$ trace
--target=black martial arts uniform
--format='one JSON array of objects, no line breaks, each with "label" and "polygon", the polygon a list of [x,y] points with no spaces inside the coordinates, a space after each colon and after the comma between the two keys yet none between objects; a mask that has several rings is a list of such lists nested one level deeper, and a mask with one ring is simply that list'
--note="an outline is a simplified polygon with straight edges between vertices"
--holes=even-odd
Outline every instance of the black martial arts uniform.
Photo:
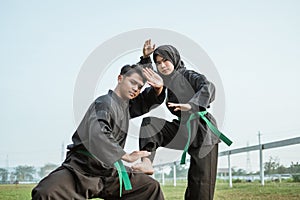
[{"label": "black martial arts uniform", "polygon": [[[147,117],[143,119],[142,126],[140,130],[140,149],[154,152],[149,158],[153,161],[156,148],[161,146],[173,149],[183,150],[188,140],[188,135],[187,122],[191,113],[196,113],[200,111],[204,111],[210,107],[210,103],[215,99],[215,88],[213,84],[207,80],[205,76],[198,73],[192,70],[187,70],[184,65],[177,50],[173,47],[169,45],[159,46],[153,54],[154,63],[157,54],[171,62],[174,66],[174,71],[169,75],[160,74],[164,80],[164,84],[167,89],[167,96],[166,105],[168,102],[177,103],[188,103],[192,106],[192,110],[188,112],[174,111],[174,108],[168,108],[172,114],[176,115],[178,119],[171,121],[167,121],[163,119],[154,117]],[[216,177],[217,168],[218,148],[219,138],[213,134],[206,124],[202,119],[198,118],[191,121],[191,137],[190,144],[188,151],[191,157],[188,175],[188,185],[185,194],[185,199],[196,200],[200,200],[213,199]],[[140,63],[147,65],[151,65],[151,61],[150,57],[146,58],[141,57]],[[217,122],[210,113],[207,113],[206,116],[215,127]]]},{"label": "black martial arts uniform", "polygon": [[114,92],[110,90],[107,95],[100,96],[92,103],[72,138],[73,144],[69,145],[66,159],[61,166],[41,181],[32,191],[32,199],[85,199],[98,197],[106,199],[147,199],[156,200],[164,198],[160,188],[159,183],[152,178],[145,174],[132,172],[130,168],[127,168],[129,177],[132,185],[132,190],[123,190],[120,198],[119,187],[119,180],[117,171],[113,166],[116,161],[120,160],[125,153],[123,149],[128,131],[129,119],[144,114],[157,105],[162,103],[165,97],[164,91],[157,97],[153,87],[148,87],[134,99],[126,101],[117,96]]}]

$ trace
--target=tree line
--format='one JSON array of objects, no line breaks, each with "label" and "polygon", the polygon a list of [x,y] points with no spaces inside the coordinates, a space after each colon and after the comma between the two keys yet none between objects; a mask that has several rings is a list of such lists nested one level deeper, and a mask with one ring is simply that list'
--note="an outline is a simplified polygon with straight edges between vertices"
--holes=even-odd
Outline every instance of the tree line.
[{"label": "tree line", "polygon": [[10,183],[29,182],[36,182],[47,175],[50,172],[54,169],[57,168],[57,165],[49,163],[38,169],[33,166],[21,165],[16,167],[11,171],[8,170],[4,168],[0,168],[0,183],[3,184]]},{"label": "tree line", "polygon": [[[49,163],[38,169],[32,166],[22,165],[16,167],[11,171],[6,170],[8,169],[0,168],[0,183],[7,183],[30,182],[37,182],[41,179],[47,175],[54,169],[58,167],[57,165]],[[280,164],[279,159],[277,158],[270,157],[268,161],[264,163],[264,171],[265,175],[280,174],[292,174],[294,179],[300,179],[300,162],[293,163],[293,161],[288,168]],[[252,175],[259,174],[259,172],[252,172],[250,173],[243,169],[238,169],[232,168],[232,176],[240,176],[252,174]],[[188,169],[189,168],[181,165],[176,165],[176,173],[177,177],[186,177]],[[165,177],[169,178],[173,177],[173,166],[169,166],[172,167]],[[158,171],[157,170],[156,174],[158,175],[162,172]]]},{"label": "tree line", "polygon": [[[278,158],[270,157],[268,161],[264,163],[264,173],[265,175],[284,174],[291,174],[294,180],[298,182],[300,178],[300,164],[299,162],[293,163],[295,162],[291,162],[290,166],[286,167],[281,164],[280,163]],[[242,169],[232,168],[232,176],[236,176],[259,175],[261,173],[259,171],[255,172],[248,172],[244,169]],[[176,176],[179,177],[187,177],[188,167],[180,165],[176,165]],[[169,165],[168,167],[169,167],[168,173],[164,172],[165,174],[165,178],[173,178],[173,169],[174,171],[173,165]],[[156,176],[154,177],[160,178],[160,176],[163,170],[161,168],[156,171]]]},{"label": "tree line", "polygon": [[[281,164],[280,163],[278,158],[270,157],[268,161],[264,163],[264,173],[265,175],[280,174],[300,174],[300,163],[298,162],[295,163],[293,162],[292,161],[289,167],[286,167]],[[250,173],[243,169],[234,169],[233,167],[232,171],[232,175],[240,176],[241,175],[250,175],[248,174]],[[249,174],[259,174],[259,170],[258,172],[253,172]]]}]

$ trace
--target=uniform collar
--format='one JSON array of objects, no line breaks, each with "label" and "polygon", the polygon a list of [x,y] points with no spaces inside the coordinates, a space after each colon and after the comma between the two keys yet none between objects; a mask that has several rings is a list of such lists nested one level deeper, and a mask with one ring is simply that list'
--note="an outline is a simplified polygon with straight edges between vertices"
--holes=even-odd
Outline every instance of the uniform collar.
[{"label": "uniform collar", "polygon": [[127,106],[126,107],[129,105],[129,100],[125,100],[118,96],[113,90],[109,90],[108,92],[108,96],[109,94],[112,98],[114,100],[118,103],[123,106]]}]

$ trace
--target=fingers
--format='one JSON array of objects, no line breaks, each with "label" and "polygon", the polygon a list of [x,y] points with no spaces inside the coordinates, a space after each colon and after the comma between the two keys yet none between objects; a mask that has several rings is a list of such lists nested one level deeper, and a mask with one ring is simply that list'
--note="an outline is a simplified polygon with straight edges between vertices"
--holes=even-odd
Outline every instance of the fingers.
[{"label": "fingers", "polygon": [[169,102],[168,105],[170,107],[175,107],[180,105],[178,104]]},{"label": "fingers", "polygon": [[145,41],[144,46],[145,47],[149,46],[150,45],[151,47],[151,39],[149,39]]},{"label": "fingers", "polygon": [[151,79],[151,75],[147,69],[145,67],[143,70],[144,75],[148,81]]},{"label": "fingers", "polygon": [[151,155],[151,152],[145,151],[133,151],[132,153],[128,154],[126,154],[127,156],[123,158],[122,156],[123,161],[124,160],[131,163],[131,162],[135,162],[137,160],[141,158],[146,157]]},{"label": "fingers", "polygon": [[156,72],[149,68],[144,68],[143,71],[143,73],[146,79],[147,79],[147,83],[151,86],[155,88],[160,90],[160,92],[158,93],[160,93],[162,88],[164,84],[163,80]]},{"label": "fingers", "polygon": [[181,109],[181,104],[171,103],[169,101],[168,106],[169,107],[175,107],[174,110],[175,111],[180,111]]},{"label": "fingers", "polygon": [[145,69],[144,67],[143,72],[145,76],[148,81],[153,82],[155,79],[154,75],[155,77],[155,73],[152,69],[146,68]]},{"label": "fingers", "polygon": [[190,104],[185,104],[171,103],[169,101],[168,106],[169,107],[175,107],[174,110],[175,111],[190,111],[192,108]]},{"label": "fingers", "polygon": [[135,157],[134,161],[140,158],[150,156],[151,154],[151,152],[145,151],[136,151],[132,152],[133,157]]},{"label": "fingers", "polygon": [[151,152],[145,151],[139,151],[140,158],[141,157],[146,157],[151,155]]},{"label": "fingers", "polygon": [[155,45],[154,43],[152,47],[151,43],[151,39],[149,39],[145,41],[144,45],[144,49],[151,49],[153,51],[155,49]]},{"label": "fingers", "polygon": [[146,82],[151,86],[155,87],[155,84],[153,82],[149,81]]},{"label": "fingers", "polygon": [[149,68],[145,67],[147,68],[143,68],[143,72],[149,74],[150,74],[150,72]]},{"label": "fingers", "polygon": [[143,68],[143,72],[150,76],[156,75],[155,74],[155,73],[152,69],[145,67],[147,68]]},{"label": "fingers", "polygon": [[133,151],[131,154],[137,155],[143,157],[151,155],[151,152],[150,152],[143,150],[141,151]]},{"label": "fingers", "polygon": [[181,107],[175,107],[174,111],[181,111]]}]

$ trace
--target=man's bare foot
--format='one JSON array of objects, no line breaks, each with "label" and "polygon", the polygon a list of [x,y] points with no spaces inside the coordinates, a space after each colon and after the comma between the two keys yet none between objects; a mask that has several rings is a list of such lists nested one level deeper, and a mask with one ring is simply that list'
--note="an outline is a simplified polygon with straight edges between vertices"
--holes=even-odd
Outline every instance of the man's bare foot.
[{"label": "man's bare foot", "polygon": [[149,158],[143,158],[141,163],[138,163],[132,166],[132,169],[135,171],[142,172],[148,175],[152,175],[154,172],[154,167],[153,169],[152,164]]}]

